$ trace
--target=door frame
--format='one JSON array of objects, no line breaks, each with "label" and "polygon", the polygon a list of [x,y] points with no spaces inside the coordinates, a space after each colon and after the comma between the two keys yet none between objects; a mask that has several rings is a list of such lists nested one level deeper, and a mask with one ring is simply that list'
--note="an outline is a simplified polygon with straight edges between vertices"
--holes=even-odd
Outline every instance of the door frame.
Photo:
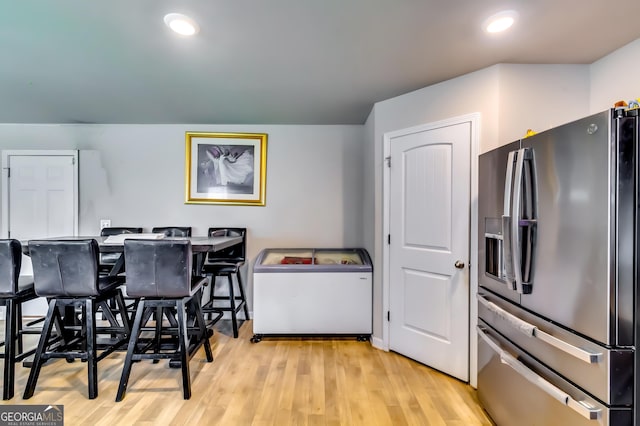
[{"label": "door frame", "polygon": [[385,313],[389,311],[390,289],[390,246],[385,240],[390,232],[390,169],[388,165],[391,149],[391,139],[415,133],[465,123],[470,123],[471,127],[470,144],[470,205],[469,268],[469,376],[470,383],[473,387],[477,387],[477,336],[474,331],[477,323],[477,306],[474,302],[478,287],[476,267],[477,261],[477,235],[478,225],[477,221],[478,169],[478,153],[480,129],[480,113],[476,112],[442,120],[384,133],[383,138],[384,143],[383,162],[383,203],[382,286],[382,312],[383,320],[381,349],[389,351],[390,327]]},{"label": "door frame", "polygon": [[8,238],[9,226],[8,222],[9,218],[9,182],[8,177],[9,169],[8,160],[10,156],[69,156],[73,157],[74,173],[73,179],[74,203],[74,235],[78,235],[79,221],[79,160],[79,154],[78,150],[2,150],[2,172],[1,183],[2,203],[0,229],[0,235],[4,238]]}]

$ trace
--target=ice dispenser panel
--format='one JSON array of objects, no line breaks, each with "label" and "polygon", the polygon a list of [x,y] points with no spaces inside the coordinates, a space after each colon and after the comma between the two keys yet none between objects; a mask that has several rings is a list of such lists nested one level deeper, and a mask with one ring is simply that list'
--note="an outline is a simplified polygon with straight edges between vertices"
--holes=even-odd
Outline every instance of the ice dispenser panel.
[{"label": "ice dispenser panel", "polygon": [[503,261],[503,247],[502,224],[502,220],[499,218],[485,218],[485,273],[494,278],[501,280],[504,278]]}]

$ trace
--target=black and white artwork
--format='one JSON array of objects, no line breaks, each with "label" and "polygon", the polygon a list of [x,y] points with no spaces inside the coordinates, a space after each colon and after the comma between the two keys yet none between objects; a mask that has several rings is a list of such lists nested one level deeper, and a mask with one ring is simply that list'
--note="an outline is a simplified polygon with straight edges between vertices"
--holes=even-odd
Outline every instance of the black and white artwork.
[{"label": "black and white artwork", "polygon": [[267,134],[243,133],[220,133],[186,132],[186,203],[205,204],[264,205],[266,188],[266,158]]},{"label": "black and white artwork", "polygon": [[254,194],[254,147],[245,145],[226,145],[198,144],[198,160],[197,191],[203,193],[213,193],[217,192],[237,194]]}]

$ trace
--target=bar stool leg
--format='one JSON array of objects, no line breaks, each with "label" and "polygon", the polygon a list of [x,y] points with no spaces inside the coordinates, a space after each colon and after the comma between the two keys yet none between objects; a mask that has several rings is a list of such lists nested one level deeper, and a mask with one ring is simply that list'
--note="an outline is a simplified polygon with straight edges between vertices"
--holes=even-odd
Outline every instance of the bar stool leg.
[{"label": "bar stool leg", "polygon": [[[208,303],[209,304],[211,305],[211,308],[214,308],[215,291],[216,279],[217,275],[212,273],[211,277],[211,281],[210,286],[211,286],[210,291],[210,295]],[[208,319],[211,320],[213,319],[213,314],[215,314],[211,311],[209,312],[208,313]]]},{"label": "bar stool leg", "polygon": [[14,395],[15,367],[15,359],[16,349],[15,345],[18,313],[20,303],[10,299],[6,301],[5,336],[4,365],[3,398],[3,400],[10,400]]},{"label": "bar stool leg", "polygon": [[89,399],[95,399],[98,395],[97,369],[96,350],[97,343],[95,317],[97,313],[96,307],[93,299],[87,298],[83,309],[87,345],[86,352],[87,350],[88,387]]},{"label": "bar stool leg", "polygon": [[181,366],[182,372],[183,392],[184,399],[190,399],[191,393],[189,363],[189,340],[187,326],[187,321],[185,317],[185,303],[183,298],[182,300],[176,301],[178,321],[178,333],[180,357]]},{"label": "bar stool leg", "polygon": [[233,334],[234,338],[238,338],[238,331],[237,314],[236,309],[234,289],[233,278],[231,274],[227,274],[227,278],[229,286],[229,294],[230,310],[232,321]]},{"label": "bar stool leg", "polygon": [[138,303],[132,328],[130,340],[128,345],[126,357],[119,384],[116,398],[116,402],[122,401],[126,393],[127,386],[131,371],[133,361],[133,357],[143,321],[143,314],[145,310],[145,302],[142,298]]},{"label": "bar stool leg", "polygon": [[[23,399],[30,399],[33,395],[43,362],[42,356],[47,346],[51,333],[54,321],[61,323],[63,322],[57,318],[59,314],[57,310],[57,304],[55,299],[51,299],[49,303],[49,307],[45,321],[43,325],[42,333],[37,348],[23,397]],[[59,331],[62,335],[64,330]]]},{"label": "bar stool leg", "polygon": [[15,303],[14,307],[16,312],[16,333],[15,335],[17,339],[17,349],[15,353],[20,354],[24,352],[23,341],[23,336],[22,332],[23,328],[22,325],[22,303]]},{"label": "bar stool leg", "polygon": [[[202,339],[204,345],[207,362],[213,362],[213,357],[208,332],[205,325],[204,316],[201,310],[197,308],[201,306],[202,295],[200,290],[199,292],[195,294],[191,301],[194,305],[195,314],[195,318],[194,325],[197,325],[200,332],[198,339]],[[198,342],[196,340],[196,345]]]},{"label": "bar stool leg", "polygon": [[118,293],[116,300],[116,302],[119,307],[121,314],[124,329],[127,336],[130,336],[131,332],[131,320],[128,314],[126,303],[122,294],[123,293]]},{"label": "bar stool leg", "polygon": [[236,275],[242,302],[240,303],[243,303],[243,308],[245,316],[245,320],[249,320],[250,319],[246,298],[245,292],[241,276],[240,270],[239,268]]},{"label": "bar stool leg", "polygon": [[[156,342],[155,344],[154,353],[158,354],[160,353],[161,339],[162,326],[163,316],[163,306],[156,306],[155,334],[155,338]],[[153,362],[155,364],[159,363],[159,359],[154,359]]]}]

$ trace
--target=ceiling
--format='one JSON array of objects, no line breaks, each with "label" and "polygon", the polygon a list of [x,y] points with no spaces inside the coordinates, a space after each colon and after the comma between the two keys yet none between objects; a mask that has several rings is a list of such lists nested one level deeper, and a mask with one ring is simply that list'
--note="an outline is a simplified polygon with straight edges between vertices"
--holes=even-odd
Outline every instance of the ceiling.
[{"label": "ceiling", "polygon": [[[559,63],[588,64],[640,37],[640,1],[634,0],[441,0],[79,0],[0,0],[0,123],[152,123],[219,124],[363,124],[374,103],[499,63]],[[515,26],[499,36],[484,34],[480,25],[491,13],[512,8],[520,14]],[[171,12],[185,13],[200,23],[200,33],[192,38],[176,36],[164,25],[163,16]]]}]

